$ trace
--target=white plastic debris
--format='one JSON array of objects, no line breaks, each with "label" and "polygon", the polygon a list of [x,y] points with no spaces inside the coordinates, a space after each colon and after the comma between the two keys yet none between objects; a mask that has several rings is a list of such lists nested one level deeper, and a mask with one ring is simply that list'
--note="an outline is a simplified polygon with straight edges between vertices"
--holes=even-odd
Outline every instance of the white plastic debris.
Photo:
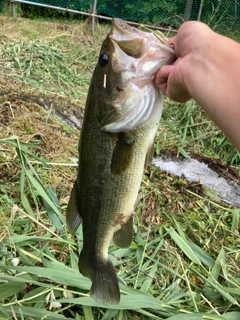
[{"label": "white plastic debris", "polygon": [[16,257],[11,260],[13,266],[18,266],[20,262],[20,259]]},{"label": "white plastic debris", "polygon": [[67,287],[68,286],[64,285],[64,289],[65,289],[63,292],[63,296],[65,299],[69,299],[73,298],[73,294],[71,292],[67,291]]},{"label": "white plastic debris", "polygon": [[61,303],[60,303],[56,301],[51,301],[56,299],[54,293],[54,292],[52,289],[48,295],[47,295],[45,299],[47,303],[50,301],[49,310],[59,308],[62,306]]}]

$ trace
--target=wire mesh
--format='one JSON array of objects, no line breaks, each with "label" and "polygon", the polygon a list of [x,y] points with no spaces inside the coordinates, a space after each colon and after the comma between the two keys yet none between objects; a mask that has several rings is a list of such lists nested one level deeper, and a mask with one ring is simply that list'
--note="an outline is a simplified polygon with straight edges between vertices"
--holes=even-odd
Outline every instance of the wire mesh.
[{"label": "wire mesh", "polygon": [[187,0],[152,0],[148,1],[144,0],[136,0],[132,1],[126,0],[117,1],[107,0],[98,0],[97,5],[97,11],[99,14],[122,18],[126,20],[134,21],[149,24],[164,26],[170,26],[173,28],[178,28],[184,21],[191,20],[199,20],[207,24],[216,31],[223,33],[227,33],[233,28],[238,28],[240,21],[240,1],[234,0]]},{"label": "wire mesh", "polygon": [[88,12],[92,5],[93,1],[91,0],[68,0],[30,0],[31,2],[36,3],[41,3],[44,5],[50,5],[54,6],[59,7],[76,10]]},{"label": "wire mesh", "polygon": [[[231,34],[231,32],[238,30],[240,25],[240,0],[152,0],[121,0],[117,1],[109,0],[98,0],[96,8],[97,14],[103,15],[109,17],[118,17],[126,20],[153,25],[157,25],[167,27],[178,28],[184,21],[191,20],[199,20],[204,22],[216,31],[225,34]],[[50,5],[63,8],[87,12],[92,12],[93,4],[94,0],[29,0],[33,3],[44,5]],[[8,10],[8,0],[0,0],[0,13],[6,13]],[[22,11],[24,11],[24,5],[22,5]],[[44,14],[42,9],[40,14]]]},{"label": "wire mesh", "polygon": [[9,1],[4,0],[0,0],[0,14],[7,14],[9,9],[8,2]]}]

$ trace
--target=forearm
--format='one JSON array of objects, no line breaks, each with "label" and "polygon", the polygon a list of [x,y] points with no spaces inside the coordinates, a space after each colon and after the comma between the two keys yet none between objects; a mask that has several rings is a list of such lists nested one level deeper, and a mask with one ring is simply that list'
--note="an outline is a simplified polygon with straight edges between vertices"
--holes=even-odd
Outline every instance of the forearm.
[{"label": "forearm", "polygon": [[240,150],[240,45],[232,40],[214,33],[213,32],[209,38],[207,49],[205,48],[204,57],[202,52],[198,55],[190,56],[189,67],[190,69],[185,80],[190,94],[205,111],[209,116],[228,137],[235,146]]},{"label": "forearm", "polygon": [[230,39],[215,33],[204,23],[194,21],[190,21],[182,24],[176,36],[169,40],[168,44],[173,45],[175,49],[177,59],[173,65],[167,65],[162,67],[157,74],[155,82],[159,89],[167,95],[171,99],[183,103],[193,97],[209,116],[228,137],[240,152],[240,44]]}]

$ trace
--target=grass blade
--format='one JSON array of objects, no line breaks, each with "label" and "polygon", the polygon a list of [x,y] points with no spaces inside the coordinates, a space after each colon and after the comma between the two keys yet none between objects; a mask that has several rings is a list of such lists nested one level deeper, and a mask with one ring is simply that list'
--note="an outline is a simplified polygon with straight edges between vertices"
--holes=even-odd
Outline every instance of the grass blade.
[{"label": "grass blade", "polygon": [[75,318],[66,318],[65,316],[58,314],[54,312],[48,311],[44,309],[35,308],[22,306],[11,306],[11,308],[9,307],[4,307],[4,310],[7,312],[11,313],[11,309],[12,307],[16,315],[24,315],[25,317],[28,316],[33,319],[38,320],[46,319],[57,320],[66,320],[71,319],[73,320]]},{"label": "grass blade", "polygon": [[217,291],[208,283],[212,282],[213,278],[216,282],[217,281],[221,272],[221,266],[220,261],[224,258],[225,252],[223,249],[221,249],[213,267],[208,277],[208,281],[210,282],[205,283],[203,291],[204,295],[211,301],[215,301],[216,300],[221,296],[219,292],[215,292]]},{"label": "grass blade", "polygon": [[216,284],[213,282],[213,278],[212,280],[209,280],[202,275],[197,271],[194,269],[190,267],[189,269],[193,272],[195,273],[205,281],[215,290],[220,293],[221,296],[229,301],[231,304],[240,306],[240,305],[236,299],[234,298],[228,293],[217,283]]},{"label": "grass blade", "polygon": [[148,273],[149,277],[147,278],[146,279],[143,283],[140,290],[142,292],[147,293],[153,281],[153,279],[157,270],[159,261],[158,259],[154,264],[155,265],[151,266],[150,272]]},{"label": "grass blade", "polygon": [[188,242],[184,239],[182,239],[179,235],[174,229],[170,228],[165,228],[168,233],[172,239],[176,244],[186,255],[191,261],[199,265],[201,265],[201,262],[197,255],[196,255],[188,244]]},{"label": "grass blade", "polygon": [[[47,211],[48,216],[52,223],[55,228],[59,231],[61,235],[64,235],[63,222],[64,221],[63,219],[61,220],[60,218],[46,200],[43,198],[44,203]],[[60,204],[54,191],[51,186],[46,189],[46,192],[49,197],[54,204],[60,214]]]},{"label": "grass blade", "polygon": [[93,314],[92,312],[92,308],[89,306],[83,306],[83,309],[85,317],[86,320],[94,320]]},{"label": "grass blade", "polygon": [[238,209],[234,209],[233,212],[231,227],[231,231],[234,232],[236,232],[238,230],[240,222],[240,210]]},{"label": "grass blade", "polygon": [[209,254],[205,252],[205,251],[195,244],[190,241],[186,239],[185,241],[194,252],[195,254],[203,264],[210,268],[212,268],[214,264],[214,260],[211,258]]}]

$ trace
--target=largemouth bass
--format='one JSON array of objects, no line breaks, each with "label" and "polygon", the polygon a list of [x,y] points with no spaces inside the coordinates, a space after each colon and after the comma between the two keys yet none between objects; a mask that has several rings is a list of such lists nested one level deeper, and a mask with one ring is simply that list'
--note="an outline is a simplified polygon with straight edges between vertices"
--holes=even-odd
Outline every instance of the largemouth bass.
[{"label": "largemouth bass", "polygon": [[146,158],[153,145],[153,141],[157,130],[162,110],[162,95],[154,83],[155,74],[162,65],[172,63],[175,59],[174,50],[160,41],[154,34],[141,31],[130,26],[120,19],[113,19],[111,30],[102,45],[98,61],[93,74],[88,94],[79,145],[79,158],[78,175],[71,194],[67,210],[67,225],[71,233],[75,232],[81,223],[83,228],[83,246],[79,259],[79,270],[85,276],[91,279],[92,283],[90,294],[94,300],[105,305],[112,304],[118,304],[120,300],[120,294],[118,282],[114,267],[108,256],[108,248],[111,241],[119,247],[128,247],[132,241],[133,225],[133,210],[140,186]]}]

